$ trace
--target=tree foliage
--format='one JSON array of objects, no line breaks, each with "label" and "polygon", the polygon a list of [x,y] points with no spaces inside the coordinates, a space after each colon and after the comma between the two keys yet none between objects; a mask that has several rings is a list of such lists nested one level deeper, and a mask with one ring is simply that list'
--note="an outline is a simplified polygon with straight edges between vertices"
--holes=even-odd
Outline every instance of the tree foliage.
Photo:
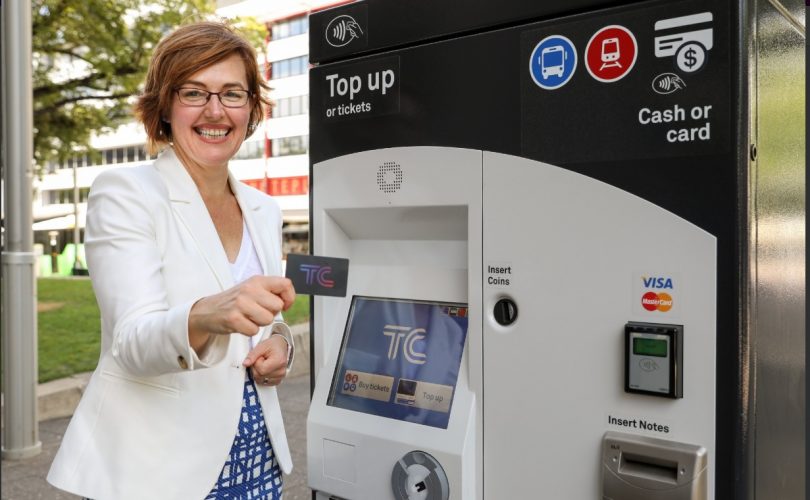
[{"label": "tree foliage", "polygon": [[[152,50],[163,35],[180,24],[213,17],[214,9],[213,0],[32,0],[33,47],[34,147],[36,163],[41,166],[50,160],[64,160],[71,155],[92,152],[89,145],[92,135],[107,132],[132,119],[132,103],[143,82]],[[239,23],[254,43],[261,39],[260,24],[243,19]]]}]

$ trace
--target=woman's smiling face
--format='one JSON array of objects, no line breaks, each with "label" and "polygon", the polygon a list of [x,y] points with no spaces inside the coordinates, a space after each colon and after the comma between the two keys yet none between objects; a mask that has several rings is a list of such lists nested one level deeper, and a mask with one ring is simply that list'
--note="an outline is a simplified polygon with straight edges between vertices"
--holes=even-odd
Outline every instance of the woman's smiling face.
[{"label": "woman's smiling face", "polygon": [[[171,126],[174,149],[187,168],[196,169],[206,169],[226,167],[229,160],[236,154],[245,138],[249,123],[252,98],[243,106],[236,108],[224,107],[216,95],[211,95],[207,103],[198,107],[183,104],[175,91],[169,121]],[[248,90],[245,66],[239,55],[233,55],[194,74],[179,86],[185,89],[197,89],[213,92],[221,92],[229,90]]]}]

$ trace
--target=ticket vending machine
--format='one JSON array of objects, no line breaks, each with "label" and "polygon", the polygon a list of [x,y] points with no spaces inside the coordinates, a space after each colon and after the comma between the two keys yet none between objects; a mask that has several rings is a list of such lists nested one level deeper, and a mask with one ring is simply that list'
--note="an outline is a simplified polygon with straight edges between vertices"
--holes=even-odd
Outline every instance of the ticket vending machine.
[{"label": "ticket vending machine", "polygon": [[[796,247],[804,245],[770,225],[803,223],[803,206],[783,204],[776,219],[749,198],[780,200],[780,187],[761,188],[774,172],[764,164],[776,156],[775,136],[763,126],[768,120],[791,120],[800,105],[776,110],[757,101],[797,86],[796,77],[776,88],[758,84],[750,58],[763,68],[772,56],[758,52],[752,23],[781,41],[785,57],[803,62],[803,43],[789,14],[755,3],[699,0],[626,2],[438,2],[366,0],[310,16],[310,83],[311,233],[313,253],[350,259],[347,297],[315,297],[311,326],[313,395],[307,425],[307,477],[316,498],[357,500],[551,498],[655,499],[800,498],[804,495],[803,383],[804,363],[790,356],[803,346],[804,313],[793,282],[755,280],[781,264],[790,275],[803,269]],[[780,154],[784,173],[803,180],[803,164],[784,155],[803,153],[803,137]],[[759,343],[784,340],[783,366],[770,366]],[[770,233],[771,261],[762,260],[762,231]],[[786,381],[793,387],[783,400],[756,394],[784,390]],[[772,439],[781,443],[779,454],[767,448]]]}]

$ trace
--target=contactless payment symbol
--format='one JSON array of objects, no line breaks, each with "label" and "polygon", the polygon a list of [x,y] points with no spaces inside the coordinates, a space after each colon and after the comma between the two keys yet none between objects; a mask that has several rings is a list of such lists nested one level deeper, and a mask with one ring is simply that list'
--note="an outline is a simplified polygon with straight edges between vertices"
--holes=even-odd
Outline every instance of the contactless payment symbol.
[{"label": "contactless payment symbol", "polygon": [[568,82],[576,69],[577,61],[576,49],[569,39],[560,35],[553,35],[545,38],[535,46],[530,58],[530,73],[534,82],[542,88],[550,90],[560,88]]},{"label": "contactless payment symbol", "polygon": [[601,29],[593,35],[587,45],[585,52],[585,61],[587,70],[596,80],[608,83],[617,81],[626,76],[635,64],[638,52],[636,39],[630,31],[622,26],[612,25]]}]

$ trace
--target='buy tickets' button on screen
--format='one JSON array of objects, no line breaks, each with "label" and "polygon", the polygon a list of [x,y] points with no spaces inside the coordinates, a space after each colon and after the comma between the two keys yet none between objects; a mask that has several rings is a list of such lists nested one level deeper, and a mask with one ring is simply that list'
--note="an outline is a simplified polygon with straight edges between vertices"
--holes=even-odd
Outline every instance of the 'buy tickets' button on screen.
[{"label": "'buy tickets' button on screen", "polygon": [[389,376],[380,375],[350,370],[347,370],[344,377],[342,389],[342,393],[347,395],[388,402],[391,396],[394,378]]}]

